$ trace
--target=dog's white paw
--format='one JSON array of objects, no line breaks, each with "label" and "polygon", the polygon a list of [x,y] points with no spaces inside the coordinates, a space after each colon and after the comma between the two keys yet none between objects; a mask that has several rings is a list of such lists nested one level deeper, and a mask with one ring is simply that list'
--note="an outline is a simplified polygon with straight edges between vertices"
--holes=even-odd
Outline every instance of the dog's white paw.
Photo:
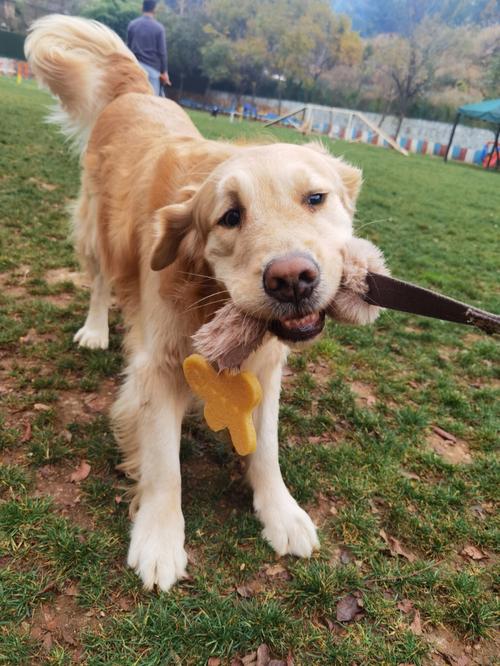
[{"label": "dog's white paw", "polygon": [[107,349],[109,344],[109,333],[107,327],[97,328],[92,328],[89,326],[85,325],[77,331],[73,338],[73,342],[78,342],[79,346],[91,349]]},{"label": "dog's white paw", "polygon": [[257,509],[258,503],[256,502],[257,513],[264,526],[262,535],[279,555],[290,554],[301,557],[310,557],[313,551],[319,548],[319,541],[317,535],[316,528],[308,514],[301,508],[289,494],[277,501],[268,501]]},{"label": "dog's white paw", "polygon": [[160,590],[168,591],[176,581],[186,576],[187,557],[184,547],[184,521],[182,516],[174,516],[162,515],[162,511],[153,510],[151,506],[143,505],[138,511],[133,526],[127,562],[141,578],[146,589],[150,590],[156,585]]}]

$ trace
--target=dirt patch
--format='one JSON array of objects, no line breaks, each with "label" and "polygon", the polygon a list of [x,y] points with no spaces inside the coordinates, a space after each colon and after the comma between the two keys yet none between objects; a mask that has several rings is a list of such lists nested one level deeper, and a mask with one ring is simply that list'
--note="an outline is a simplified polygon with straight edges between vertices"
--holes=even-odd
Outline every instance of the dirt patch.
[{"label": "dirt patch", "polygon": [[57,405],[57,413],[59,420],[64,426],[75,421],[80,422],[88,422],[94,419],[96,415],[103,414],[107,414],[114,400],[116,392],[116,382],[112,379],[107,379],[102,382],[98,392],[88,393],[73,390],[59,391],[59,397]]},{"label": "dirt patch", "polygon": [[79,526],[86,529],[94,529],[95,526],[92,517],[84,510],[80,504],[81,500],[81,488],[80,484],[70,482],[71,473],[75,471],[68,467],[63,467],[49,464],[40,468],[36,474],[36,481],[33,496],[38,498],[45,497],[50,497],[57,512],[62,516],[71,518],[71,522],[75,523]]},{"label": "dirt patch", "polygon": [[496,636],[497,640],[482,640],[475,644],[465,644],[458,639],[451,631],[443,627],[438,627],[425,636],[431,647],[431,652],[429,657],[425,661],[426,666],[442,666],[446,665],[459,666],[492,666],[497,663],[498,651],[498,639],[500,639],[500,633],[496,631]]},{"label": "dirt patch", "polygon": [[455,465],[462,464],[470,464],[472,461],[472,456],[468,444],[464,440],[457,438],[453,441],[445,439],[435,432],[432,432],[427,436],[426,441],[430,448],[447,462]]},{"label": "dirt patch", "polygon": [[85,630],[97,631],[101,626],[98,618],[99,612],[93,609],[85,611],[78,606],[76,599],[78,591],[75,585],[69,585],[64,594],[59,595],[50,603],[44,603],[35,611],[29,631],[30,639],[39,642],[43,652],[49,653],[55,644],[63,644],[67,646],[72,654],[72,662],[78,662],[83,658],[83,652],[80,642],[80,635]]},{"label": "dirt patch", "polygon": [[26,266],[22,266],[12,272],[0,273],[0,286],[2,294],[11,298],[21,298],[27,295],[25,284],[29,274],[30,268]]},{"label": "dirt patch", "polygon": [[46,272],[45,277],[46,282],[51,286],[65,282],[72,282],[76,287],[83,288],[90,288],[90,282],[88,278],[83,272],[73,271],[67,268],[61,268],[59,269],[53,269]]},{"label": "dirt patch", "polygon": [[70,293],[63,293],[58,294],[46,295],[38,297],[45,302],[59,308],[67,308],[68,305],[73,302],[74,295]]},{"label": "dirt patch", "polygon": [[332,379],[332,371],[330,363],[321,358],[313,362],[309,362],[306,367],[308,372],[313,375],[314,379],[318,385],[322,386]]},{"label": "dirt patch", "polygon": [[317,496],[314,503],[305,507],[312,520],[318,527],[322,527],[324,523],[336,516],[337,516],[339,508],[341,504],[333,498],[324,494],[321,491]]},{"label": "dirt patch", "polygon": [[377,400],[373,391],[372,387],[367,384],[358,381],[354,381],[349,384],[351,390],[355,395],[355,403],[358,408],[371,408],[376,404]]},{"label": "dirt patch", "polygon": [[27,180],[32,183],[35,184],[38,189],[45,191],[52,191],[57,190],[59,186],[56,184],[51,183],[44,181],[41,179],[35,177],[31,177]]}]

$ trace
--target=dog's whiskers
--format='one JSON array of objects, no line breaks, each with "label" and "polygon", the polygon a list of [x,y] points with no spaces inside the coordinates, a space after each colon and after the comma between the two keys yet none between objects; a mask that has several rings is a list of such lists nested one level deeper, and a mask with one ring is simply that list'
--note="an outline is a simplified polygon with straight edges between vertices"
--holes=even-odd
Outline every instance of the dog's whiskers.
[{"label": "dog's whiskers", "polygon": [[192,304],[182,312],[184,314],[188,313],[194,310],[209,306],[227,302],[227,298],[220,298],[214,301],[210,301],[209,299],[228,293],[224,290],[210,295],[200,299]]}]

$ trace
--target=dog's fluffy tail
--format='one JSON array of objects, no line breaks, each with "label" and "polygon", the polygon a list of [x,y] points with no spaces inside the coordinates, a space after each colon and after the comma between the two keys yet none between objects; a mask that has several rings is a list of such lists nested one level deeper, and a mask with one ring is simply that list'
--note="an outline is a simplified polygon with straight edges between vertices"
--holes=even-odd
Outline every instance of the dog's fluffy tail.
[{"label": "dog's fluffy tail", "polygon": [[54,14],[41,18],[33,23],[25,43],[25,52],[32,70],[39,83],[48,89],[59,98],[61,108],[55,111],[51,119],[61,125],[63,131],[83,153],[92,128],[101,111],[118,96],[130,92],[153,94],[146,75],[135,58],[115,32],[96,21],[75,17]]}]

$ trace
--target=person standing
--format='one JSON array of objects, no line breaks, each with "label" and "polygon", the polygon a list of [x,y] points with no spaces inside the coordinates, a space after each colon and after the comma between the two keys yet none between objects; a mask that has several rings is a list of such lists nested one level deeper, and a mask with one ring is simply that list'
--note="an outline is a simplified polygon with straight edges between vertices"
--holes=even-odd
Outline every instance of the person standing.
[{"label": "person standing", "polygon": [[142,16],[135,19],[130,22],[127,29],[127,45],[146,72],[156,95],[160,95],[160,82],[170,87],[171,83],[167,69],[167,53],[165,31],[164,26],[155,19],[156,0],[143,0]]}]

